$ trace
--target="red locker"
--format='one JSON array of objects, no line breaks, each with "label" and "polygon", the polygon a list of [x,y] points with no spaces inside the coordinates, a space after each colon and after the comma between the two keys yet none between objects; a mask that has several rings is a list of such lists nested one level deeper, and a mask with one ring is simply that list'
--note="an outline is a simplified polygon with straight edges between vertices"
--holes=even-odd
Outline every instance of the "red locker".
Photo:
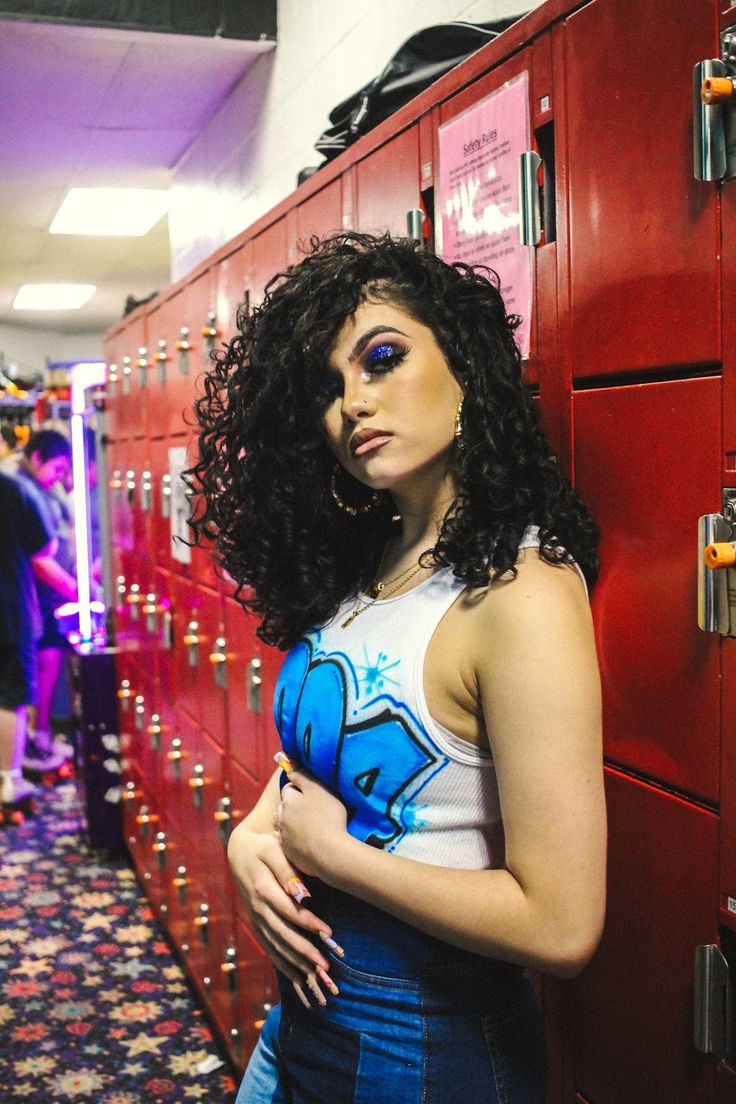
[{"label": "red locker", "polygon": [[170,295],[157,301],[152,308],[149,320],[150,342],[155,365],[148,393],[151,414],[147,426],[148,436],[155,437],[185,433],[192,416],[191,408],[195,393],[196,380],[210,361],[210,353],[222,336],[216,313],[216,290],[213,270],[207,270],[187,284],[177,285]]},{"label": "red locker", "polygon": [[419,126],[411,126],[358,162],[355,168],[355,202],[352,229],[378,234],[388,231],[397,235],[407,235],[407,212],[421,207],[419,176]]},{"label": "red locker", "polygon": [[575,394],[575,466],[578,488],[601,528],[601,576],[592,596],[604,690],[605,751],[609,759],[681,791],[718,804],[718,740],[692,738],[708,717],[715,728],[719,709],[719,659],[716,639],[699,631],[697,620],[697,518],[719,505],[720,379],[707,378],[580,391]]},{"label": "red locker", "polygon": [[244,611],[234,599],[226,597],[224,601],[225,634],[227,643],[228,747],[231,758],[244,767],[252,779],[262,784],[269,775],[264,773],[265,754],[264,725],[270,707],[263,681],[263,644],[255,637],[256,619]]},{"label": "red locker", "polygon": [[[715,4],[596,0],[570,15],[566,21],[564,76],[568,134],[569,260],[569,318],[574,375],[586,377],[718,362],[717,189],[694,181],[692,143],[692,72],[696,62],[719,55],[715,35]],[[647,80],[653,42],[667,42],[666,80]]]},{"label": "red locker", "polygon": [[712,1104],[715,1066],[692,1046],[693,1022],[692,998],[694,947],[713,942],[717,934],[715,919],[717,817],[711,812],[612,770],[607,773],[607,796],[611,826],[609,857],[609,907],[602,945],[590,965],[576,982],[569,1001],[573,1024],[575,1086],[587,1100],[602,1104],[671,1104],[675,1101],[691,1104]]},{"label": "red locker", "polygon": [[110,400],[107,427],[108,434],[115,439],[141,433],[147,406],[148,330],[148,318],[145,309],[138,309],[130,319],[125,319],[110,332],[105,341],[105,354],[108,367],[107,395]]},{"label": "red locker", "polygon": [[297,225],[297,244],[302,243],[308,245],[309,238],[314,235],[321,237],[343,230],[342,201],[342,181],[339,177],[301,203],[296,209]]},{"label": "red locker", "polygon": [[219,344],[228,342],[237,332],[236,321],[237,308],[246,302],[247,273],[250,269],[250,243],[246,243],[225,257],[215,268],[217,316],[222,330],[222,335]]},{"label": "red locker", "polygon": [[245,288],[248,303],[253,307],[262,301],[265,287],[269,280],[278,273],[285,270],[289,261],[289,251],[286,218],[280,218],[261,232],[249,242],[245,255]]}]

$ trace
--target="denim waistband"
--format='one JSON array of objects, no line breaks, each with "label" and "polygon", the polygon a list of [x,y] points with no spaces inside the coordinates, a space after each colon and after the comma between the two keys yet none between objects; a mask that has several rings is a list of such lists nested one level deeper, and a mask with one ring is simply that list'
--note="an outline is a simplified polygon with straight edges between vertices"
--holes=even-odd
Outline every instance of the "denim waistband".
[{"label": "denim waistband", "polygon": [[483,980],[497,988],[514,989],[524,980],[524,972],[521,966],[478,955],[435,938],[373,906],[315,880],[310,880],[312,899],[307,902],[310,909],[330,923],[335,941],[345,950],[344,963],[357,970],[415,981],[445,973]]}]

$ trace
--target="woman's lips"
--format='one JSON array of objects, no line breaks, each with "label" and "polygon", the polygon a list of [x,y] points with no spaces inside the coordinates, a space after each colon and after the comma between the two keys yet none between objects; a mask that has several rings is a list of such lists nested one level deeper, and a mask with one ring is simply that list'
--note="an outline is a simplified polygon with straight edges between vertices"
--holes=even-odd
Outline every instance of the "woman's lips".
[{"label": "woman's lips", "polygon": [[379,448],[391,439],[391,434],[380,434],[372,437],[358,445],[353,452],[354,458]]}]

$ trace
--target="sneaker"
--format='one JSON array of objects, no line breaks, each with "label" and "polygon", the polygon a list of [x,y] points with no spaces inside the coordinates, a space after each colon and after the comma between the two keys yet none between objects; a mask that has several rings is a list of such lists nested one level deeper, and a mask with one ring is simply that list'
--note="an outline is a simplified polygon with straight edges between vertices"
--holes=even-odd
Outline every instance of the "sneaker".
[{"label": "sneaker", "polygon": [[53,740],[52,747],[54,752],[62,754],[66,760],[70,760],[74,758],[75,753],[75,749],[67,740],[63,734],[55,734]]},{"label": "sneaker", "polygon": [[41,757],[52,755],[56,757],[61,756],[63,761],[73,759],[75,753],[73,747],[67,742],[62,734],[54,734],[53,738],[48,730],[28,730],[28,743],[33,745]]},{"label": "sneaker", "polygon": [[4,805],[14,805],[38,795],[38,789],[25,779],[19,769],[7,771],[0,771],[0,802]]},{"label": "sneaker", "polygon": [[56,771],[61,765],[67,762],[67,758],[53,747],[47,750],[39,746],[33,738],[29,737],[27,741],[23,763],[23,769],[36,773],[43,773]]}]

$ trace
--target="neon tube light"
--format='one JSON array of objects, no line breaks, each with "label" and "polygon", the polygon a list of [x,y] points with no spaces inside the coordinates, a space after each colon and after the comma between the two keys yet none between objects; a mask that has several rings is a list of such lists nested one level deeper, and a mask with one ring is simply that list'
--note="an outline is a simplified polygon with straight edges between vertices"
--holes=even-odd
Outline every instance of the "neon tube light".
[{"label": "neon tube light", "polygon": [[102,362],[78,362],[71,369],[71,432],[74,506],[80,638],[84,643],[92,640],[92,618],[88,535],[89,529],[87,494],[87,476],[84,433],[84,416],[87,408],[86,399],[86,389],[104,384],[106,375],[106,365]]}]

